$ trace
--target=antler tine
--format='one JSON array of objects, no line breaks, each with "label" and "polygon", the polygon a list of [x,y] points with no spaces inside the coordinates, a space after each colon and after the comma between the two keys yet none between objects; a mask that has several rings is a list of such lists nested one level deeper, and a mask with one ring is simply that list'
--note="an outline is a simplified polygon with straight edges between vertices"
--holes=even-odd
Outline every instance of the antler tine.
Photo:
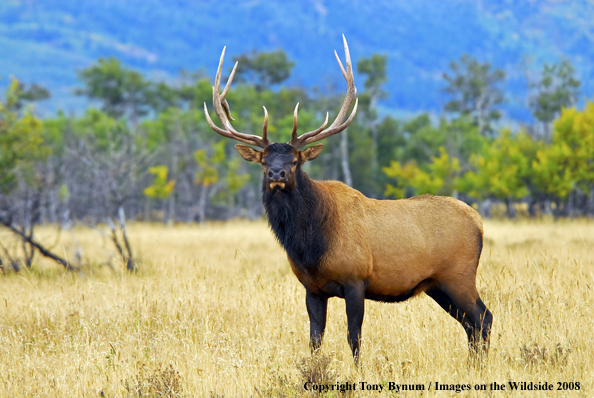
[{"label": "antler tine", "polygon": [[[324,129],[328,120],[328,115],[322,126],[316,130],[303,134],[297,138],[295,133],[294,138],[290,143],[297,148],[323,139],[340,132],[347,128],[352,121],[357,111],[358,100],[356,97],[356,88],[354,83],[354,79],[349,49],[345,36],[343,34],[343,40],[346,64],[346,71],[335,50],[335,55],[342,73],[348,85],[347,93],[340,110],[336,118],[328,128]],[[355,102],[353,109],[346,121],[344,120],[353,101]]]},{"label": "antler tine", "polygon": [[[313,131],[311,131],[300,136],[299,138],[295,137],[295,140],[292,140],[291,144],[296,145],[292,143],[294,142],[298,143],[300,139],[300,141],[304,141],[309,138],[318,134],[327,126],[329,119],[329,114],[327,111],[326,115],[325,120],[321,126],[317,129]],[[306,144],[300,144],[302,145],[300,146],[304,145]]]},{"label": "antler tine", "polygon": [[268,114],[267,110],[265,106],[263,106],[265,117],[264,119],[263,130],[262,140],[267,142],[268,141],[267,137],[268,119]]},{"label": "antler tine", "polygon": [[230,88],[232,82],[238,65],[238,61],[237,60],[228,79],[227,83],[223,92],[220,97],[224,100]]},{"label": "antler tine", "polygon": [[293,125],[291,142],[293,142],[297,140],[297,135],[298,117],[298,113],[299,103],[297,103],[294,112]]},{"label": "antler tine", "polygon": [[331,129],[342,123],[347,113],[350,106],[355,99],[356,93],[356,88],[354,84],[354,78],[353,74],[349,48],[344,34],[343,35],[343,41],[345,54],[346,66],[346,72],[335,50],[335,55],[344,77],[347,82],[348,86],[347,94],[338,115],[334,121],[328,129]]},{"label": "antler tine", "polygon": [[298,148],[311,143],[319,141],[335,134],[337,134],[345,130],[355,117],[358,105],[358,99],[356,99],[355,104],[351,113],[347,120],[342,124],[334,128],[329,128],[321,132],[302,141],[301,142]]},{"label": "antler tine", "polygon": [[[338,55],[336,50],[334,50],[335,57],[339,65],[344,78],[348,81],[347,73],[344,68],[341,61],[339,56]],[[348,56],[347,54],[347,59],[351,58],[350,57],[350,53]],[[343,37],[344,39],[344,36]]]},{"label": "antler tine", "polygon": [[204,103],[204,110],[207,121],[210,126],[214,131],[223,136],[229,138],[234,139],[249,145],[260,146],[257,142],[253,140],[249,140],[237,137],[230,132],[219,127],[215,125],[210,116],[208,110],[206,103]]},{"label": "antler tine", "polygon": [[234,66],[226,84],[223,92],[220,97],[221,97],[222,101],[222,105],[228,119],[232,121],[236,120],[231,116],[230,112],[230,108],[228,103],[226,99],[226,96],[229,90],[235,74],[238,65],[238,61],[237,61]]},{"label": "antler tine", "polygon": [[240,133],[234,129],[227,117],[222,101],[224,98],[230,87],[234,73],[230,77],[226,85],[225,92],[221,96],[220,89],[221,78],[225,54],[226,46],[225,46],[222,51],[215,79],[215,85],[213,89],[213,104],[217,115],[226,129],[228,131],[233,135],[249,140],[254,140],[254,138],[242,133]]},{"label": "antler tine", "polygon": [[269,143],[267,136],[267,132],[268,116],[265,108],[265,119],[263,131],[263,136],[259,137],[255,135],[241,133],[234,129],[229,120],[235,120],[231,117],[229,106],[225,98],[230,88],[238,64],[236,63],[230,75],[225,88],[222,94],[220,92],[221,75],[223,66],[226,47],[224,47],[221,55],[213,88],[213,105],[216,113],[224,128],[222,129],[215,125],[210,117],[206,104],[204,104],[205,114],[210,127],[217,133],[226,137],[231,138],[250,145],[258,146],[264,149]]}]

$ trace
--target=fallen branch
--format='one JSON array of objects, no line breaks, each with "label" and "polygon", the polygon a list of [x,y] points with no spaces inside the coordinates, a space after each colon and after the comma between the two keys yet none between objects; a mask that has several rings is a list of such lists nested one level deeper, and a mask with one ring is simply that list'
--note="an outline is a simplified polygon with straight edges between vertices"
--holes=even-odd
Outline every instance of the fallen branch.
[{"label": "fallen branch", "polygon": [[2,220],[2,224],[8,228],[14,233],[18,235],[25,241],[30,245],[37,249],[43,256],[51,259],[55,261],[63,266],[69,271],[75,271],[80,272],[79,269],[70,265],[68,261],[54,254],[46,249],[29,235],[15,227],[12,223]]}]

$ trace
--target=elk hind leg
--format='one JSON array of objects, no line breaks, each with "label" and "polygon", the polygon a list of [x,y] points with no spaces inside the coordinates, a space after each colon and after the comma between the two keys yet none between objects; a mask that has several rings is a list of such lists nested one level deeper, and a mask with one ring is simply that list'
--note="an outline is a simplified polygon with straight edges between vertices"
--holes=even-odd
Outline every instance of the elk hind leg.
[{"label": "elk hind leg", "polygon": [[493,319],[492,313],[490,312],[480,298],[476,288],[469,289],[471,294],[464,294],[461,289],[456,290],[437,285],[426,291],[426,294],[432,298],[447,312],[455,319],[462,324],[467,334],[469,345],[471,352],[481,355],[487,353],[489,346],[490,332]]}]

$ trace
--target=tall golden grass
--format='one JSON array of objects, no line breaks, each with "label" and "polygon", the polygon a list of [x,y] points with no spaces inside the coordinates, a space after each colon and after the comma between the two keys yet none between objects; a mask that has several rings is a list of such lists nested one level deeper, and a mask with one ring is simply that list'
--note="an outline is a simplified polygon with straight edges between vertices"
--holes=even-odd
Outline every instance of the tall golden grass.
[{"label": "tall golden grass", "polygon": [[[384,392],[361,392],[359,383],[351,396],[383,395],[390,382],[398,384],[421,384],[432,391],[401,391],[403,396],[594,396],[594,225],[591,221],[485,222],[486,237],[477,283],[484,302],[494,314],[490,354],[482,365],[474,366],[469,362],[466,336],[461,326],[425,295],[395,305],[367,301],[363,331],[361,367],[355,368],[346,339],[346,319],[343,299],[330,299],[328,325],[322,352],[312,357],[308,345],[309,324],[303,288],[292,274],[284,254],[264,222],[236,222],[168,227],[144,224],[131,224],[128,233],[139,258],[139,273],[128,274],[118,261],[114,270],[100,264],[111,258],[110,242],[96,230],[80,228],[63,235],[54,250],[71,257],[75,245],[84,248],[85,276],[69,273],[39,258],[32,270],[0,276],[0,396],[15,397],[183,396],[216,397],[317,396],[303,387],[307,380],[324,384],[365,382],[384,385]],[[553,392],[509,391],[508,382],[552,383]],[[471,391],[435,391],[435,381],[449,388],[469,384]],[[53,230],[47,226],[37,236],[49,245],[53,241]],[[507,384],[506,391],[490,391],[492,382]],[[0,240],[10,246],[10,233],[1,231]],[[487,391],[474,391],[474,386],[484,384]],[[334,391],[322,396],[343,396]]]}]

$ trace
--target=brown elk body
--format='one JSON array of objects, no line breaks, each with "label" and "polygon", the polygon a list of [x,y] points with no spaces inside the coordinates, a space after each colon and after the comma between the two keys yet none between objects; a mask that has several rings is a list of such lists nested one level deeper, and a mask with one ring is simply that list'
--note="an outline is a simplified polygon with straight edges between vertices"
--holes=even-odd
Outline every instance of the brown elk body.
[{"label": "brown elk body", "polygon": [[[345,298],[348,323],[349,343],[356,361],[358,356],[365,299],[388,302],[400,302],[424,291],[462,325],[467,333],[470,347],[477,352],[487,352],[492,315],[481,300],[476,287],[476,274],[483,243],[483,229],[480,217],[471,207],[454,198],[428,195],[399,200],[377,200],[368,198],[359,192],[338,181],[313,181],[302,171],[301,166],[319,155],[323,146],[316,145],[299,152],[300,147],[344,130],[355,115],[357,105],[350,58],[345,39],[346,69],[338,61],[350,88],[336,120],[326,130],[327,119],[319,129],[297,137],[297,107],[295,113],[292,140],[286,144],[271,144],[267,138],[267,113],[262,137],[239,133],[231,127],[228,104],[224,100],[230,81],[222,96],[219,91],[222,56],[213,93],[215,110],[226,129],[219,129],[205,112],[211,127],[221,135],[263,148],[261,152],[244,145],[236,145],[237,150],[244,159],[261,164],[264,170],[263,187],[263,201],[271,228],[287,253],[292,270],[306,290],[306,303],[310,321],[310,344],[313,350],[320,346],[326,323],[328,297]],[[348,119],[344,120],[353,100],[356,104]]]}]

